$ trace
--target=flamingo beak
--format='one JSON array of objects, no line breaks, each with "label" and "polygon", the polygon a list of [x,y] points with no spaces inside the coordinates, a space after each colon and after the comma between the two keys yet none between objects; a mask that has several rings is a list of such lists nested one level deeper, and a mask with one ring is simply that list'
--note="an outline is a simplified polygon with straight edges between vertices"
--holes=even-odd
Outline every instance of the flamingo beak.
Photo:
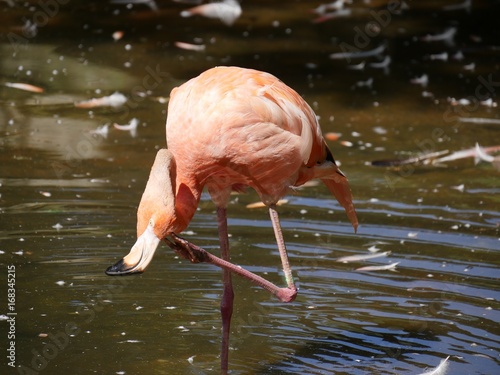
[{"label": "flamingo beak", "polygon": [[106,269],[105,273],[110,276],[125,275],[144,272],[144,271],[152,259],[160,240],[155,234],[152,226],[148,224],[148,226],[141,236],[136,241],[129,254],[115,264]]}]

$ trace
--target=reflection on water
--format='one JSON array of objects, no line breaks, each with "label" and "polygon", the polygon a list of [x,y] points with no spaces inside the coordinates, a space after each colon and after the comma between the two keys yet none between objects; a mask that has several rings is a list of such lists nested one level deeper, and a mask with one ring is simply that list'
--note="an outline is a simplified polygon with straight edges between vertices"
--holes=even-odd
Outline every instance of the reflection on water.
[{"label": "reflection on water", "polygon": [[[461,123],[459,117],[498,119],[498,1],[392,2],[400,7],[389,13],[388,1],[354,1],[338,13],[332,7],[319,14],[321,2],[300,1],[289,3],[243,1],[241,15],[232,26],[200,16],[179,17],[192,4],[164,1],[128,5],[123,2],[58,1],[53,13],[42,9],[38,2],[3,2],[0,53],[0,261],[3,271],[13,264],[16,268],[16,371],[0,360],[1,373],[100,374],[218,374],[220,334],[220,271],[206,264],[189,264],[169,251],[159,252],[146,274],[125,278],[108,278],[102,271],[129,250],[135,236],[135,211],[157,148],[164,147],[165,104],[170,89],[212,66],[233,64],[270,71],[298,90],[314,108],[325,132],[342,132],[340,140],[330,144],[350,179],[361,224],[355,235],[337,204],[322,185],[303,188],[280,208],[291,261],[300,289],[296,302],[285,306],[244,280],[235,279],[236,299],[230,357],[232,374],[420,374],[450,355],[449,374],[496,374],[499,370],[498,300],[499,236],[498,172],[492,163],[461,159],[440,167],[409,165],[396,170],[372,167],[372,160],[404,158],[423,152],[451,151],[498,144],[498,125],[493,122]],[[278,283],[282,282],[274,237],[265,210],[245,208],[257,199],[256,194],[235,195],[229,209],[233,261]],[[217,254],[218,250],[214,207],[205,194],[186,237]],[[116,93],[127,96],[127,104],[118,107],[76,108],[73,103]],[[5,86],[8,82],[28,83],[45,89],[41,94]],[[136,138],[112,124],[127,124],[133,117],[139,120]],[[345,263],[337,261],[340,257],[383,253],[387,256]],[[398,262],[394,271],[357,271],[364,266],[385,266]],[[383,52],[361,57],[339,53],[373,50],[381,45]],[[0,310],[3,343],[7,341],[6,309]],[[205,47],[197,50],[177,48],[177,41]]]}]

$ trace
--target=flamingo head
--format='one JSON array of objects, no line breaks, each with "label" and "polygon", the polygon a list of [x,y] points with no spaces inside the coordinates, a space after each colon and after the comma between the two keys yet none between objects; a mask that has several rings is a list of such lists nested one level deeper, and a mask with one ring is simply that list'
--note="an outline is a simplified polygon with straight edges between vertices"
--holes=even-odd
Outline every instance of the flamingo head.
[{"label": "flamingo head", "polygon": [[174,187],[175,189],[175,160],[169,150],[161,148],[158,152],[150,173],[150,175],[137,212],[137,230],[138,238],[128,255],[106,270],[106,274],[111,275],[123,275],[143,272],[151,261],[158,245],[160,241],[172,233],[176,220]]}]

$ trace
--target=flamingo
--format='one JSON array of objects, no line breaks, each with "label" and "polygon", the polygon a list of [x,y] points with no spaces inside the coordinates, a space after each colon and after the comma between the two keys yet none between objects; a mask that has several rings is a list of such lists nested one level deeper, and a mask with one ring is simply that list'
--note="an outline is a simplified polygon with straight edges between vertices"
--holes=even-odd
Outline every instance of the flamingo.
[{"label": "flamingo", "polygon": [[[316,115],[308,104],[292,89],[271,74],[255,70],[236,67],[215,67],[172,90],[168,107],[166,130],[168,148],[158,151],[137,212],[137,240],[128,255],[106,270],[107,275],[123,275],[143,272],[150,262],[160,241],[164,240],[179,254],[193,262],[209,262],[223,269],[223,290],[221,304],[222,327],[221,372],[226,375],[228,369],[229,337],[234,295],[231,274],[235,273],[248,279],[272,293],[282,302],[292,302],[297,294],[275,203],[292,189],[314,178],[320,178],[344,209],[356,232],[358,223],[347,178],[339,169],[323,137]],[[253,188],[268,208],[287,285],[281,288],[265,279],[230,262],[227,220],[227,206],[231,190],[239,191],[247,187]],[[206,187],[216,207],[221,256],[220,258],[176,235],[187,228],[197,208],[203,188]]]}]

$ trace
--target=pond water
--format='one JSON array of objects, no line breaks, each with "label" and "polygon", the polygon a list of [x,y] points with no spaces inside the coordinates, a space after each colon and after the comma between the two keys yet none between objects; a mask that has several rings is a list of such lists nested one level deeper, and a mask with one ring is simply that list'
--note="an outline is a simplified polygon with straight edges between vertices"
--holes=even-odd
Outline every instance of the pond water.
[{"label": "pond water", "polygon": [[[500,374],[499,254],[500,192],[498,163],[465,158],[434,165],[409,164],[394,168],[371,166],[374,160],[403,159],[426,153],[499,145],[498,103],[500,51],[498,21],[499,1],[368,1],[354,0],[335,15],[321,16],[311,11],[322,4],[315,1],[242,1],[242,14],[231,26],[202,16],[180,17],[194,2],[56,1],[0,2],[0,276],[1,374],[219,374],[221,271],[208,264],[190,264],[162,245],[145,274],[122,278],[107,277],[103,271],[127,253],[135,239],[136,211],[156,150],[165,146],[166,101],[172,88],[216,65],[236,65],[270,71],[299,92],[317,112],[324,132],[342,133],[339,141],[327,141],[351,184],[361,225],[355,235],[339,205],[322,185],[303,187],[279,208],[293,271],[300,289],[296,301],[285,305],[245,280],[234,278],[236,295],[230,351],[230,374],[422,374],[448,357],[449,374]],[[279,283],[283,282],[273,233],[266,209],[248,209],[245,205],[259,200],[254,192],[233,196],[228,210],[233,262]],[[218,241],[215,208],[205,194],[186,234],[189,240],[218,255]],[[118,92],[128,99],[119,107],[78,108],[74,103]],[[340,257],[387,253],[382,257],[344,263]],[[113,124],[125,125],[135,118],[139,121],[136,133],[116,129]],[[41,93],[12,87],[11,83],[26,83],[45,89]],[[393,270],[359,271],[360,267],[397,264]],[[376,56],[337,55],[346,52],[370,51],[384,49]],[[199,51],[180,48],[174,42],[194,43]],[[15,301],[6,297],[12,291],[15,278]]]}]

